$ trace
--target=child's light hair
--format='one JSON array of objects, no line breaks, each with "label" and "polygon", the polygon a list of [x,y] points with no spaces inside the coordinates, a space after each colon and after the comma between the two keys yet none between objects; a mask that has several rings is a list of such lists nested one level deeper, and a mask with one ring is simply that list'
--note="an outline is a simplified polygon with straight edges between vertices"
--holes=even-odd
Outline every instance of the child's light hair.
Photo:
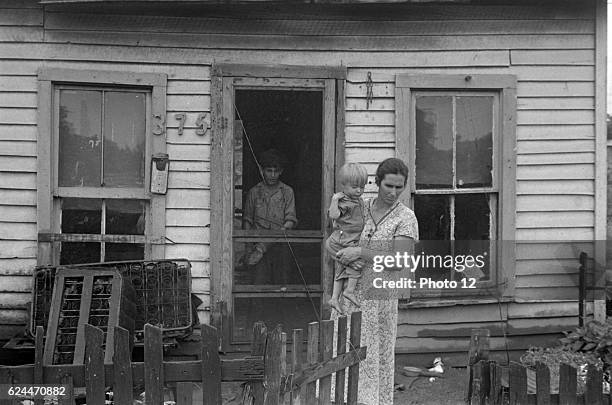
[{"label": "child's light hair", "polygon": [[363,187],[367,183],[368,177],[367,171],[365,167],[357,163],[345,163],[339,170],[338,175],[338,179],[339,183],[344,185],[350,183],[348,182],[353,182]]}]

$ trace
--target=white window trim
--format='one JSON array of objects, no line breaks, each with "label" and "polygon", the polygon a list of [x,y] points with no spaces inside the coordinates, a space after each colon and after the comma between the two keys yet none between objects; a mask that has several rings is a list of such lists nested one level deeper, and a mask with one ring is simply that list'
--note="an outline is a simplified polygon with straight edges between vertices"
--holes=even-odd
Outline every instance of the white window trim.
[{"label": "white window trim", "polygon": [[[412,128],[413,92],[418,91],[438,90],[449,91],[490,91],[499,93],[500,109],[500,128],[498,140],[498,161],[497,187],[499,191],[498,200],[498,213],[497,236],[498,243],[496,281],[499,288],[483,291],[487,296],[499,291],[502,297],[510,297],[514,296],[515,280],[515,260],[516,254],[514,245],[516,224],[516,77],[512,75],[482,74],[406,74],[396,76],[395,102],[396,108],[396,156],[409,163],[411,170],[410,177],[414,179],[415,151],[416,138]],[[408,206],[413,206],[412,195],[413,189],[403,195],[402,199]],[[452,299],[458,298],[461,294],[452,294]],[[408,182],[412,188],[414,182]],[[477,291],[473,296],[483,292]]]},{"label": "white window trim", "polygon": [[[56,85],[97,86],[109,87],[128,86],[146,89],[151,92],[151,114],[147,121],[145,167],[146,179],[149,175],[152,154],[166,152],[166,135],[153,135],[151,128],[152,117],[156,115],[166,117],[166,97],[167,75],[161,74],[66,69],[58,68],[41,68],[38,73],[38,103],[37,176],[37,230],[39,237],[37,261],[38,265],[59,265],[59,241],[50,235],[59,234],[58,211],[59,200],[54,198],[60,191],[57,185],[57,165],[58,153],[54,130],[54,105]],[[133,189],[117,189],[113,192],[99,194],[101,198],[137,198],[149,201],[147,213],[145,241],[145,259],[165,259],[165,195],[153,194],[149,192],[149,185],[146,181],[142,193],[138,192],[134,194]],[[91,197],[91,195],[81,195],[81,197]]]}]

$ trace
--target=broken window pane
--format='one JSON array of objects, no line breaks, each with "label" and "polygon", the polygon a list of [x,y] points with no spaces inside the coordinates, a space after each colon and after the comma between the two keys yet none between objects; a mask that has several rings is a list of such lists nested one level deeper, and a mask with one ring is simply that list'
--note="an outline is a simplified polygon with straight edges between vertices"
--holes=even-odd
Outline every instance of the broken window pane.
[{"label": "broken window pane", "polygon": [[64,198],[62,204],[61,233],[101,234],[102,201],[93,199],[69,198]]},{"label": "broken window pane", "polygon": [[492,187],[492,157],[493,145],[492,141],[493,121],[492,111],[493,97],[470,96],[472,97],[456,97],[456,127],[457,139],[456,143],[457,177],[457,187],[461,188],[480,187]]},{"label": "broken window pane", "polygon": [[119,235],[129,234],[134,235],[144,235],[145,225],[145,206],[144,202],[136,200],[106,200],[106,234]]},{"label": "broken window pane", "polygon": [[321,243],[291,243],[291,250],[286,242],[275,243],[269,242],[234,242],[234,284],[239,285],[267,284],[280,285],[294,284],[292,285],[315,284],[320,284],[321,254]]},{"label": "broken window pane", "polygon": [[106,91],[104,97],[104,185],[112,187],[142,187],[144,183],[145,151],[145,137],[146,127],[145,123],[146,111],[146,98],[144,93],[130,92]]},{"label": "broken window pane", "polygon": [[112,261],[137,260],[144,260],[144,244],[118,243],[106,243],[105,246],[105,262]]},{"label": "broken window pane", "polygon": [[[420,241],[417,246],[416,253],[424,255],[424,257],[431,256],[436,256],[443,257],[452,253],[450,240],[451,218],[450,196],[446,195],[415,195],[415,212],[419,225],[419,237]],[[450,277],[450,273],[443,265],[440,261],[431,260],[430,262],[419,267],[415,273],[417,280],[422,277],[437,280],[443,280]]]},{"label": "broken window pane", "polygon": [[452,98],[448,96],[418,96],[416,100],[416,185],[418,189],[445,188],[453,188],[453,140],[452,117]]},{"label": "broken window pane", "polygon": [[73,242],[62,242],[61,247],[60,264],[73,264],[94,263],[101,262],[100,253],[101,243]]},{"label": "broken window pane", "polygon": [[266,324],[268,328],[274,328],[278,323],[282,325],[283,330],[288,331],[296,328],[307,330],[308,323],[319,320],[320,308],[320,299],[317,295],[309,299],[308,297],[288,298],[246,298],[238,297],[234,298],[234,309],[233,342],[250,342],[252,336],[253,324],[258,321],[262,321]]},{"label": "broken window pane", "polygon": [[456,255],[469,255],[473,256],[482,255],[487,259],[484,267],[479,268],[472,266],[467,270],[463,272],[464,276],[482,280],[489,278],[489,261],[491,249],[490,241],[490,229],[491,211],[489,205],[489,194],[469,194],[455,196],[455,249]]},{"label": "broken window pane", "polygon": [[58,176],[59,186],[96,187],[101,186],[101,104],[102,92],[89,90],[60,90],[59,105],[59,171]]}]

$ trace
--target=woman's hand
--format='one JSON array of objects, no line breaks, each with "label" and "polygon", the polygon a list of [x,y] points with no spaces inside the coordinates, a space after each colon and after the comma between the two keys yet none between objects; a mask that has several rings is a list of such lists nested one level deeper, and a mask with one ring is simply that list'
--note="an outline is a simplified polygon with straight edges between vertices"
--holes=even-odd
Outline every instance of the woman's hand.
[{"label": "woman's hand", "polygon": [[347,247],[342,249],[337,252],[336,257],[342,264],[347,265],[352,263],[357,260],[361,259],[361,247]]}]

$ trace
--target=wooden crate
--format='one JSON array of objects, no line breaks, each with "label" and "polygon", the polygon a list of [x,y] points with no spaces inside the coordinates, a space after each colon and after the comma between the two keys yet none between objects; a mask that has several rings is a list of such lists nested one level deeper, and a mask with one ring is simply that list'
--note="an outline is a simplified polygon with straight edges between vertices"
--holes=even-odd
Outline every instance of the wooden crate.
[{"label": "wooden crate", "polygon": [[55,278],[48,325],[46,333],[46,341],[43,359],[45,364],[83,364],[85,351],[85,338],[84,325],[89,324],[104,330],[105,363],[111,363],[113,354],[114,326],[120,326],[128,330],[132,339],[134,331],[136,311],[136,295],[130,283],[125,280],[119,271],[110,269],[97,269],[93,268],[81,269],[59,268]]}]

